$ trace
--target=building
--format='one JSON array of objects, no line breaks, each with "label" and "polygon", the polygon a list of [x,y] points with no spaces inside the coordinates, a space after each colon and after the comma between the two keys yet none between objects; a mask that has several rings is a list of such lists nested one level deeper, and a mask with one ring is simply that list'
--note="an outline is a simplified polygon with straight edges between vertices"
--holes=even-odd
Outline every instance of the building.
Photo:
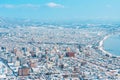
[{"label": "building", "polygon": [[67,52],[66,55],[66,57],[75,57],[75,53],[73,52]]},{"label": "building", "polygon": [[29,72],[30,69],[26,67],[22,67],[24,68],[19,68],[18,71],[18,75],[21,76],[28,76],[30,71]]}]

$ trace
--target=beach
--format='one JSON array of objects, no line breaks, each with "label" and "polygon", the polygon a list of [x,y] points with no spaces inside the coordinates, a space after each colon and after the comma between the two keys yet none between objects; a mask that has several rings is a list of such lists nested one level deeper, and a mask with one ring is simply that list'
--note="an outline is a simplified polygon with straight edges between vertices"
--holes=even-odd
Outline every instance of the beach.
[{"label": "beach", "polygon": [[110,35],[106,35],[99,43],[99,48],[102,52],[111,56],[112,56],[112,54],[104,50],[103,45],[104,41],[108,38],[110,37]]}]

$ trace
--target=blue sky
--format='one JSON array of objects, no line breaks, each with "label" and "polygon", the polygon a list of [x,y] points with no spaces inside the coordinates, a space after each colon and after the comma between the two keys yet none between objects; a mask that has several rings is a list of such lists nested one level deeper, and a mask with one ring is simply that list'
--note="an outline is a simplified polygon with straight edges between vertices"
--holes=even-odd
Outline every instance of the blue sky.
[{"label": "blue sky", "polygon": [[0,0],[0,16],[7,17],[24,18],[36,19],[47,20],[90,20],[88,19],[97,20],[120,20],[120,0]]}]

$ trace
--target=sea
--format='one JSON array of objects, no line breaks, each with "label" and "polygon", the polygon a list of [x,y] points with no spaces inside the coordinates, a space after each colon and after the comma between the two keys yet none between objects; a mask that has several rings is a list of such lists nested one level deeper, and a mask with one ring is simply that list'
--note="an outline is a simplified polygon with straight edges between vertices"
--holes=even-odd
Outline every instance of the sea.
[{"label": "sea", "polygon": [[108,38],[104,41],[103,46],[104,50],[112,54],[112,55],[119,56],[120,56],[120,35],[116,34],[118,35],[113,35]]}]

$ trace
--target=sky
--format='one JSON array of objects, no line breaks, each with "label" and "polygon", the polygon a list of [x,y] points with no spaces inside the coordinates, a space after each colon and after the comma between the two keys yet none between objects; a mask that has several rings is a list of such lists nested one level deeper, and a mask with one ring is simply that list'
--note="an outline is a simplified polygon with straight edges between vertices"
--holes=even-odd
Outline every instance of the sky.
[{"label": "sky", "polygon": [[0,16],[3,17],[21,18],[37,19],[44,20],[120,20],[120,0],[0,0]]}]

